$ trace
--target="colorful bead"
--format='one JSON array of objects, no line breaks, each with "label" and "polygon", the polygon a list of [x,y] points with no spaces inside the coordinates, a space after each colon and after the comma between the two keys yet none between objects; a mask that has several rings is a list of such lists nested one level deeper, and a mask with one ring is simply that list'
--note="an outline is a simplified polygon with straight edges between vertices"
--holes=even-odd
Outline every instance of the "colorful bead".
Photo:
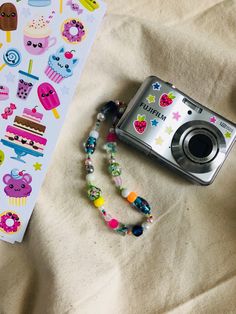
[{"label": "colorful bead", "polygon": [[91,173],[90,173],[86,175],[86,180],[88,184],[90,184],[94,182],[95,180],[95,176]]},{"label": "colorful bead", "polygon": [[104,149],[108,152],[106,153],[111,153],[109,154],[113,153],[113,154],[117,152],[117,143],[107,143],[104,145]]},{"label": "colorful bead", "polygon": [[110,220],[108,223],[108,225],[111,229],[115,229],[119,226],[119,222],[115,219]]},{"label": "colorful bead", "polygon": [[150,206],[146,200],[140,197],[138,197],[132,202],[133,204],[133,206],[144,214],[146,215],[151,213],[151,209]]},{"label": "colorful bead", "polygon": [[94,201],[95,208],[96,206],[98,208],[103,206],[105,202],[104,198],[101,196],[99,198]]},{"label": "colorful bead", "polygon": [[133,235],[137,237],[141,236],[143,234],[143,230],[142,226],[138,225],[137,225],[133,227],[132,230]]},{"label": "colorful bead", "polygon": [[99,138],[99,134],[96,130],[92,130],[89,135],[91,137],[97,139]]},{"label": "colorful bead", "polygon": [[120,163],[112,163],[114,164],[110,164],[108,168],[110,174],[114,177],[120,176],[121,174],[121,168],[119,164]]},{"label": "colorful bead", "polygon": [[114,176],[113,180],[115,184],[116,187],[120,188],[122,185],[122,178],[119,176],[115,177]]},{"label": "colorful bead", "polygon": [[90,174],[94,172],[94,168],[93,165],[87,165],[86,167],[86,171],[89,175]]},{"label": "colorful bead", "polygon": [[133,203],[137,198],[138,196],[135,192],[131,192],[128,196],[127,199],[129,203]]},{"label": "colorful bead", "polygon": [[105,119],[105,115],[104,114],[100,112],[99,114],[98,112],[97,119],[98,121],[103,122]]},{"label": "colorful bead", "polygon": [[106,140],[108,141],[106,142],[117,142],[117,137],[116,133],[112,132],[110,132],[107,136]]},{"label": "colorful bead", "polygon": [[144,230],[148,230],[150,228],[150,224],[148,222],[144,222],[142,225],[142,227]]},{"label": "colorful bead", "polygon": [[153,223],[154,219],[153,220],[153,216],[149,216],[147,219],[148,224],[149,223]]},{"label": "colorful bead", "polygon": [[89,154],[93,154],[95,150],[96,146],[96,138],[92,137],[89,137],[87,140],[86,144],[85,142],[85,152]]},{"label": "colorful bead", "polygon": [[92,165],[92,160],[89,158],[88,157],[85,161],[85,165],[88,166],[88,165]]},{"label": "colorful bead", "polygon": [[[90,132],[86,142],[84,145],[86,154],[85,166],[87,172],[86,179],[88,187],[88,198],[93,202],[95,207],[97,207],[107,226],[123,236],[132,234],[137,237],[141,236],[145,230],[149,229],[150,225],[153,221],[153,217],[151,215],[151,209],[147,201],[138,196],[135,192],[131,192],[122,186],[121,168],[118,162],[116,162],[117,144],[117,137],[114,127],[126,109],[125,103],[119,102],[115,103],[111,101],[104,106],[98,114],[96,124],[92,131]],[[121,223],[116,219],[115,219],[107,212],[103,206],[105,202],[104,198],[101,195],[101,189],[94,185],[95,178],[93,174],[94,170],[93,163],[91,156],[95,151],[99,135],[100,125],[106,118],[107,114],[112,111],[116,113],[116,115],[113,120],[113,126],[109,131],[107,138],[107,143],[103,146],[108,155],[109,165],[108,169],[113,178],[114,183],[121,193],[121,195],[125,198],[146,217],[146,221],[141,224],[143,225],[125,225]]]},{"label": "colorful bead", "polygon": [[92,201],[94,201],[98,199],[99,197],[100,199],[101,193],[101,189],[97,188],[99,187],[94,186],[90,186],[90,188],[88,190],[88,198]]},{"label": "colorful bead", "polygon": [[128,189],[124,188],[123,188],[121,192],[121,194],[123,198],[127,198],[129,196],[130,192]]}]

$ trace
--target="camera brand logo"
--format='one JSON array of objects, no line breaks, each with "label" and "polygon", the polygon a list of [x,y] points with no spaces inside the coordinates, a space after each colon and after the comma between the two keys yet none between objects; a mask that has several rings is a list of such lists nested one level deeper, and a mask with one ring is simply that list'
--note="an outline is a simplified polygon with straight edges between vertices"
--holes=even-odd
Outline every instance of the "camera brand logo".
[{"label": "camera brand logo", "polygon": [[147,112],[148,112],[153,115],[160,119],[160,120],[164,121],[168,118],[166,116],[161,113],[157,110],[148,105],[144,104],[146,103],[142,103],[140,104],[140,108],[141,108]]}]

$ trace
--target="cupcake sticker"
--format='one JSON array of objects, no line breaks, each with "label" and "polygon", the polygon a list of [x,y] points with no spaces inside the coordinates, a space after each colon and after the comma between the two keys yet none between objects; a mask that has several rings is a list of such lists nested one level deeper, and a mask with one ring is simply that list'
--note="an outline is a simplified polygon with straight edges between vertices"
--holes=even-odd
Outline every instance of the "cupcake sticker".
[{"label": "cupcake sticker", "polygon": [[65,78],[69,78],[73,75],[73,71],[76,66],[79,62],[79,58],[74,58],[73,54],[74,50],[70,51],[66,51],[64,47],[61,47],[57,52],[49,57],[48,65],[45,71],[45,73],[48,77],[50,79],[54,82],[58,84],[64,80]]},{"label": "cupcake sticker", "polygon": [[28,52],[33,55],[40,55],[44,54],[47,50],[55,45],[56,45],[57,41],[56,37],[51,37],[51,31],[50,27],[49,27],[55,13],[55,11],[53,11],[51,15],[46,20],[44,16],[40,16],[39,18],[35,19],[34,19],[28,23],[24,30],[24,46],[27,51]]},{"label": "cupcake sticker", "polygon": [[13,169],[10,174],[8,174],[4,175],[3,180],[3,182],[7,185],[4,189],[5,194],[8,196],[9,200],[9,204],[12,206],[25,206],[27,198],[29,197],[32,191],[32,188],[30,184],[32,182],[32,178],[30,174],[24,172],[26,171],[23,170],[21,171],[17,169]]}]

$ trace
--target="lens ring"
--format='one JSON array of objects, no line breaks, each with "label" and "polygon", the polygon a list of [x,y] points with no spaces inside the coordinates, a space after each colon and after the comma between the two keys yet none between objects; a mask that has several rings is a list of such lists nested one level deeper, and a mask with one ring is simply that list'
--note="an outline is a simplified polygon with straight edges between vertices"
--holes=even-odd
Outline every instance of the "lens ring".
[{"label": "lens ring", "polygon": [[[225,159],[226,155],[226,141],[224,136],[220,130],[214,125],[206,121],[198,120],[190,121],[185,123],[177,129],[172,139],[171,146],[171,152],[174,159],[181,169],[188,172],[193,173],[207,173],[217,169],[221,165]],[[207,132],[207,136],[211,138],[213,143],[215,143],[213,146],[214,148],[209,156],[208,156],[203,160],[201,160],[192,154],[186,150],[188,150],[188,146],[187,144],[194,135],[193,131],[194,132],[199,133],[199,129],[202,132]]]},{"label": "lens ring", "polygon": [[214,159],[216,156],[219,150],[217,140],[213,133],[206,129],[200,128],[202,129],[195,129],[187,134],[184,140],[183,141],[183,150],[185,154],[191,161],[202,164],[207,163]]}]

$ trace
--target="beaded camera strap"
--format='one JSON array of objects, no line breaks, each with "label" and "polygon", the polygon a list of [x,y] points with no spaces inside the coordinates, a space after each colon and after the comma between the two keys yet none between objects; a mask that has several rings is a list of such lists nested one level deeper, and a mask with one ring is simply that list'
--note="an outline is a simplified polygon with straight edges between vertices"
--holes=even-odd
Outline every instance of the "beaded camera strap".
[{"label": "beaded camera strap", "polygon": [[[133,235],[137,237],[141,236],[145,230],[149,229],[150,225],[153,221],[153,217],[151,214],[151,209],[147,201],[140,197],[134,192],[132,192],[123,186],[121,175],[121,168],[119,164],[116,160],[117,146],[117,137],[115,133],[115,126],[117,122],[123,114],[126,109],[126,105],[124,103],[117,101],[116,102],[110,101],[104,106],[98,114],[96,123],[87,140],[84,145],[86,154],[85,166],[86,170],[87,191],[89,200],[93,202],[94,206],[98,209],[109,228],[122,235]],[[99,135],[100,126],[110,113],[114,113],[112,127],[109,131],[104,148],[108,156],[108,170],[112,177],[116,187],[123,197],[130,203],[132,207],[139,211],[144,217],[143,223],[136,225],[127,225],[120,222],[109,214],[104,207],[105,200],[102,196],[102,192],[100,188],[95,185],[94,169],[93,162],[91,158],[95,151]]]}]

